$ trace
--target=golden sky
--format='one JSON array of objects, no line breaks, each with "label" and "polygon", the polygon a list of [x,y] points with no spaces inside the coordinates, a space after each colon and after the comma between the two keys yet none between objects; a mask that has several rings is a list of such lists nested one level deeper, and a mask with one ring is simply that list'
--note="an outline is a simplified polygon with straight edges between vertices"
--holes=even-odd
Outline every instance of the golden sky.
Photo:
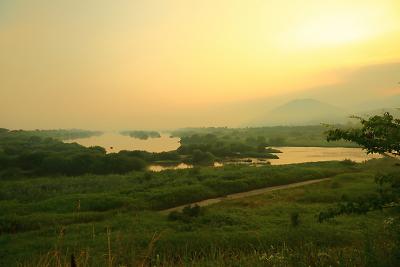
[{"label": "golden sky", "polygon": [[370,65],[400,61],[400,0],[218,0],[121,0],[115,1],[107,0],[1,0],[0,6],[0,124],[9,127],[107,127],[155,127],[168,121],[172,127],[189,123],[183,119],[178,119],[176,114],[205,106],[272,96],[339,82],[338,70],[357,68]]}]

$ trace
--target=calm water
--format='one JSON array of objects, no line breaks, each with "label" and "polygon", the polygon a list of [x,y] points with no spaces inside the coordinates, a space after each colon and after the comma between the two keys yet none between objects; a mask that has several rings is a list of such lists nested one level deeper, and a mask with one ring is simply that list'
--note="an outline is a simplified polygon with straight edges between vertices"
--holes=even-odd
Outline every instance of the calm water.
[{"label": "calm water", "polygon": [[137,139],[132,137],[122,135],[118,133],[108,132],[100,136],[94,136],[87,138],[82,138],[70,140],[64,142],[71,143],[77,143],[87,147],[94,146],[100,146],[105,148],[108,153],[114,152],[118,152],[122,150],[143,150],[151,152],[159,152],[175,150],[180,146],[179,138],[170,138],[168,134],[162,134],[160,138],[150,138],[146,140]]},{"label": "calm water", "polygon": [[275,147],[284,153],[277,154],[279,157],[279,159],[270,160],[271,164],[276,165],[308,162],[329,161],[339,160],[350,159],[356,162],[362,162],[370,159],[382,157],[378,154],[373,154],[367,155],[362,149],[358,148],[335,148],[313,147]]},{"label": "calm water", "polygon": [[[278,153],[279,159],[262,160],[251,158],[251,162],[238,161],[234,162],[215,163],[215,167],[223,166],[223,164],[249,164],[258,166],[268,164],[268,160],[273,165],[277,165],[297,163],[326,161],[350,159],[357,162],[361,162],[381,156],[376,154],[371,155],[367,155],[364,151],[359,148],[337,148],[315,147],[275,147],[284,153]],[[110,132],[102,134],[104,135],[65,141],[70,143],[75,142],[85,146],[101,146],[106,148],[107,152],[118,152],[121,150],[145,150],[151,152],[158,152],[175,150],[180,146],[179,138],[170,138],[168,134],[162,134],[161,138],[150,138],[146,140],[142,140]],[[181,163],[177,165],[153,165],[149,166],[149,170],[154,171],[161,171],[167,169],[183,169],[194,167],[188,164]]]},{"label": "calm water", "polygon": [[[279,159],[274,159],[262,160],[255,158],[240,159],[235,161],[230,161],[222,163],[215,163],[214,167],[219,167],[225,164],[244,164],[258,166],[269,164],[269,162],[273,165],[278,165],[309,162],[328,161],[339,161],[347,159],[350,159],[356,162],[361,162],[372,159],[382,157],[377,154],[367,155],[361,148],[337,148],[315,147],[274,147],[283,152],[278,154]],[[192,168],[192,165],[184,164],[182,164],[171,166],[153,165],[148,168],[152,171],[160,171],[168,169],[181,169]],[[247,161],[251,159],[251,162]]]}]

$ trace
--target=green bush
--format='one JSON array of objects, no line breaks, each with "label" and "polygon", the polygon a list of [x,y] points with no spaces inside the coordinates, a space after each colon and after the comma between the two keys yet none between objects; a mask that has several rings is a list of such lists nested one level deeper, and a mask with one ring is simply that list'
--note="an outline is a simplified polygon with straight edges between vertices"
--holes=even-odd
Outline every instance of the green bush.
[{"label": "green bush", "polygon": [[291,225],[292,227],[296,227],[299,226],[300,222],[300,216],[299,212],[292,212],[290,215],[290,219]]}]

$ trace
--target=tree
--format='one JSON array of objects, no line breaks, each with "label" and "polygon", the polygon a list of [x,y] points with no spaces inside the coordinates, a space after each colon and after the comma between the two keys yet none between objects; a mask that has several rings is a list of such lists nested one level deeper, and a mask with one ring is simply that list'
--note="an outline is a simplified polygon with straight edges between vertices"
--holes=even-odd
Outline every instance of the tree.
[{"label": "tree", "polygon": [[[382,115],[377,115],[366,119],[359,117],[354,117],[360,120],[361,124],[361,128],[341,129],[332,129],[327,132],[327,141],[345,140],[354,142],[358,144],[369,153],[380,153],[390,157],[400,156],[400,120],[394,118],[389,112]],[[351,201],[339,203],[337,207],[321,212],[318,217],[319,223],[342,214],[349,214],[353,213],[360,214],[364,214],[370,211],[393,207],[400,205],[400,170],[394,172],[377,174],[375,178],[378,187],[376,195],[358,199],[357,201]]]},{"label": "tree", "polygon": [[212,165],[213,164],[215,160],[215,156],[212,153],[208,152],[204,152],[198,149],[193,151],[192,162],[194,164],[208,165]]},{"label": "tree", "polygon": [[400,119],[395,119],[390,113],[385,113],[382,115],[377,115],[366,119],[359,117],[353,117],[360,121],[362,128],[352,128],[347,130],[343,129],[335,129],[328,131],[327,141],[345,140],[354,142],[358,144],[369,153],[378,153],[393,157],[394,156],[400,156]]}]

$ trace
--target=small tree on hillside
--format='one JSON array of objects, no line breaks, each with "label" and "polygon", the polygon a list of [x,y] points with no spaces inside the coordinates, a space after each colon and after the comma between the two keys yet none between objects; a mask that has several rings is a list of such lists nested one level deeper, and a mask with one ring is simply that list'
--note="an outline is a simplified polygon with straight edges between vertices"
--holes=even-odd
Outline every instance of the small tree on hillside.
[{"label": "small tree on hillside", "polygon": [[327,140],[330,141],[345,140],[357,143],[358,144],[369,153],[379,153],[388,156],[400,156],[400,119],[395,119],[390,113],[385,113],[382,115],[377,115],[366,119],[359,117],[353,117],[360,121],[362,127],[345,130],[343,129],[334,129],[328,131]]},{"label": "small tree on hillside", "polygon": [[[377,115],[366,119],[359,117],[354,117],[360,120],[361,128],[343,129],[332,129],[327,132],[327,141],[345,140],[357,143],[369,153],[379,153],[391,157],[400,156],[400,120],[394,118],[389,112],[382,115]],[[361,214],[374,210],[395,206],[399,206],[400,202],[400,170],[394,172],[382,174],[378,174],[375,179],[378,186],[377,195],[373,197],[370,196],[356,201],[346,202],[341,203],[335,208],[330,209],[327,211],[320,212],[318,218],[320,222],[327,220],[342,214],[356,213]]]}]

